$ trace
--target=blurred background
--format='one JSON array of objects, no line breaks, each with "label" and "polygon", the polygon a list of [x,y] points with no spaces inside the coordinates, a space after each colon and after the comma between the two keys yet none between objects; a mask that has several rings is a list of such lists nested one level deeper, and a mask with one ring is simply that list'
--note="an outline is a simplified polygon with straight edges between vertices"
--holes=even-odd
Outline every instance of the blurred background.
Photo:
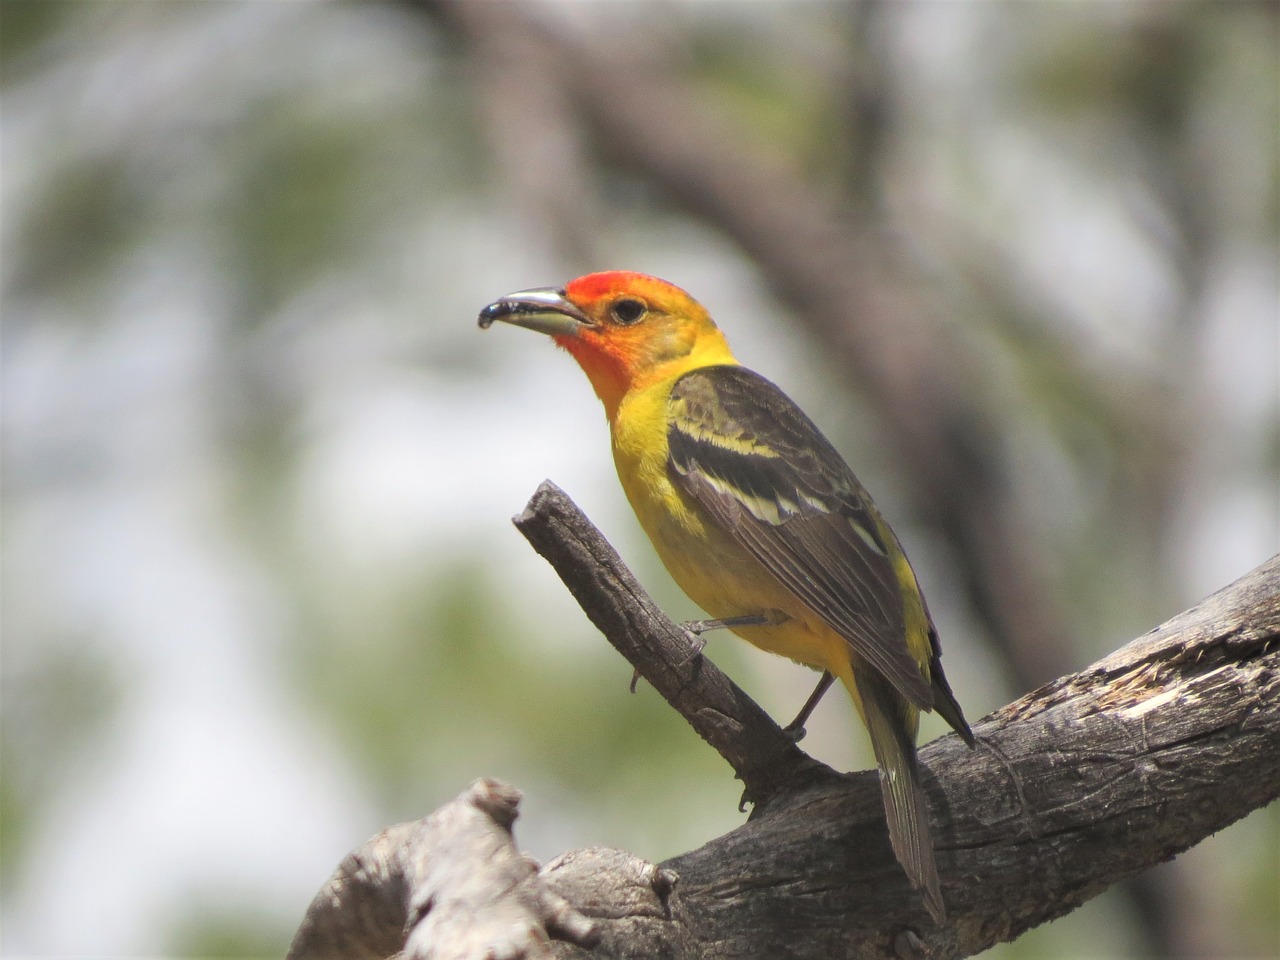
[{"label": "blurred background", "polygon": [[[694,847],[742,822],[731,773],[647,687],[628,696],[629,671],[508,522],[546,476],[569,491],[677,619],[698,615],[658,565],[616,486],[601,409],[572,361],[524,330],[477,331],[475,312],[502,293],[618,266],[654,273],[688,288],[722,322],[741,359],[784,386],[844,451],[906,542],[941,630],[950,679],[972,720],[1058,674],[1082,667],[1257,566],[1280,544],[1280,6],[1267,2],[821,3],[5,2],[0,8],[3,288],[3,733],[0,757],[0,948],[6,956],[279,956],[313,894],[346,852],[387,824],[424,815],[482,775],[504,778],[526,791],[516,839],[537,857],[601,843],[657,860]],[[990,957],[1264,957],[1280,953],[1280,811],[1271,807]],[[813,675],[716,635],[707,651],[778,718],[792,716]],[[841,769],[872,764],[847,698],[831,695],[811,724],[807,750]]]}]

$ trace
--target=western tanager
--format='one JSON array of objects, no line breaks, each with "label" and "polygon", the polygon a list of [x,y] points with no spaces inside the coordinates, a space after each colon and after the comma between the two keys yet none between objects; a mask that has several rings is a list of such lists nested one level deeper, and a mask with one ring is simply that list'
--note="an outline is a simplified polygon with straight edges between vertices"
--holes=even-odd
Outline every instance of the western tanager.
[{"label": "western tanager", "polygon": [[895,535],[850,468],[810,419],[775,384],[739,364],[709,313],[683,290],[662,280],[633,272],[613,271],[580,277],[562,289],[534,288],[504,296],[480,312],[481,326],[500,320],[547,334],[578,361],[606,409],[618,475],[631,505],[673,579],[712,617],[736,622],[734,633],[763,649],[830,673],[843,682],[865,723],[876,755],[893,851],[937,922],[946,918],[914,745],[920,710],[937,710],[971,747],[973,737],[942,671],[938,639],[913,571]]}]

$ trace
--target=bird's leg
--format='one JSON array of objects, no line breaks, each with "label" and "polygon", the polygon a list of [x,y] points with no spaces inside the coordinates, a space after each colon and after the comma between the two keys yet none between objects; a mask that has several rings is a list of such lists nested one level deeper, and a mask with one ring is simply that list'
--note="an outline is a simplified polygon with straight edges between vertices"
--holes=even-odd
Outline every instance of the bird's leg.
[{"label": "bird's leg", "polygon": [[695,620],[682,623],[681,627],[700,641],[702,634],[713,630],[749,626],[775,626],[789,619],[789,615],[778,609],[770,609],[764,612],[717,619]]},{"label": "bird's leg", "polygon": [[706,639],[702,634],[719,629],[731,629],[736,627],[775,626],[789,619],[789,615],[779,609],[771,609],[758,613],[735,616],[724,618],[687,621],[680,625],[691,636],[692,648],[686,662],[701,654],[706,644]]},{"label": "bird's leg", "polygon": [[[790,619],[789,615],[780,610],[772,608],[764,612],[716,619],[695,620],[683,622],[681,626],[690,637],[691,647],[689,654],[680,664],[683,665],[701,654],[707,642],[703,634],[718,629],[730,629],[736,627],[759,626],[775,626]],[[640,676],[639,670],[634,670],[629,686],[630,693],[635,693]],[[801,720],[808,717],[808,713],[803,713]]]},{"label": "bird's leg", "polygon": [[828,671],[824,671],[817,685],[796,716],[782,731],[789,736],[797,743],[805,736],[805,725],[808,719],[834,681],[834,676]]}]

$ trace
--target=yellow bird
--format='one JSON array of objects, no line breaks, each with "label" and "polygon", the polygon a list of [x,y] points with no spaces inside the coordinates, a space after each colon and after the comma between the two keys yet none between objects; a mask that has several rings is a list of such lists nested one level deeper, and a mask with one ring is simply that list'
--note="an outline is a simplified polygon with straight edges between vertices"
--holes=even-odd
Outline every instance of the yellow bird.
[{"label": "yellow bird", "polygon": [[500,320],[549,335],[579,362],[606,410],[618,476],[637,517],[675,581],[698,605],[755,646],[836,676],[848,690],[868,730],[877,761],[893,851],[937,923],[945,914],[915,749],[919,711],[937,710],[971,747],[974,739],[942,670],[938,638],[916,579],[898,540],[849,466],[808,417],[775,384],[739,364],[709,313],[683,290],[663,280],[625,270],[581,276],[562,289],[540,288],[512,293],[483,308],[481,326]]}]

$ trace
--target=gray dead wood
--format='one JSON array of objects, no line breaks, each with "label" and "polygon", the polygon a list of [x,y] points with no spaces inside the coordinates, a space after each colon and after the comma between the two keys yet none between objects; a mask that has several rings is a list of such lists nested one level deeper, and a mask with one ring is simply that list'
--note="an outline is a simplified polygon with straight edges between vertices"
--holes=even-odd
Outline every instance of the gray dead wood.
[{"label": "gray dead wood", "polygon": [[392,826],[346,857],[312,902],[288,952],[289,960],[341,958],[356,960],[401,956],[415,960],[463,960],[552,957],[547,944],[552,936],[589,947],[599,941],[600,928],[555,894],[539,875],[537,865],[523,856],[513,844],[511,831],[520,798],[520,791],[495,780],[478,780],[454,800],[422,820]]},{"label": "gray dead wood", "polygon": [[[542,485],[516,524],[558,572],[600,630],[732,766],[757,802],[748,823],[700,848],[656,866],[626,852],[594,848],[569,852],[539,870],[519,855],[510,833],[519,792],[485,780],[427,819],[391,828],[348,857],[315,899],[289,953],[291,958],[407,956],[417,958],[585,957],[768,958],[958,957],[974,953],[1069,911],[1115,882],[1171,857],[1280,794],[1280,556],[1082,672],[1055,680],[974,724],[980,747],[971,753],[951,734],[921,749],[950,924],[934,928],[890,851],[875,772],[840,775],[807,757],[706,657],[689,658],[688,637],[655,607],[601,535],[557,487]],[[672,784],[672,816],[679,816],[679,784]]]}]

